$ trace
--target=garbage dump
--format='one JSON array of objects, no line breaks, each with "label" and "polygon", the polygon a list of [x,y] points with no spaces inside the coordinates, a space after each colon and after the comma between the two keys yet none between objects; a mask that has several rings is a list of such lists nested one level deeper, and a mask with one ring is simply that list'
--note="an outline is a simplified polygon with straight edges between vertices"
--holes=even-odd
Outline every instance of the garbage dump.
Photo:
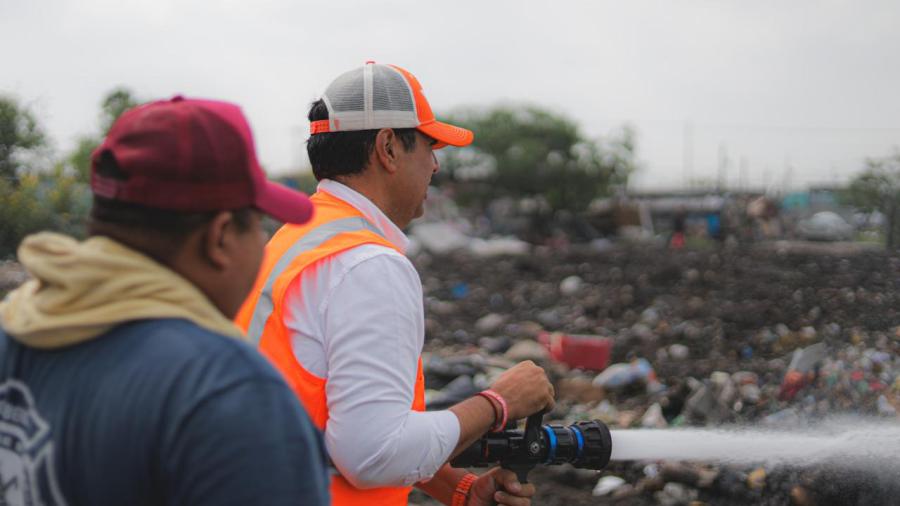
[{"label": "garbage dump", "polygon": [[[452,399],[487,386],[496,375],[519,360],[532,359],[547,368],[557,390],[557,407],[543,418],[545,424],[560,427],[597,420],[611,430],[612,459],[602,471],[563,465],[536,465],[527,476],[539,489],[533,504],[775,505],[894,504],[900,493],[899,470],[893,462],[900,430],[900,257],[864,249],[833,255],[827,249],[727,248],[670,252],[618,245],[598,250],[536,248],[529,253],[481,259],[465,251],[441,255],[422,252],[413,259],[422,275],[426,301],[426,384],[429,398],[444,401],[428,408],[440,409]],[[411,504],[437,504],[415,493]],[[567,353],[563,342],[583,346],[578,353]]]},{"label": "garbage dump", "polygon": [[[467,249],[441,254],[421,250],[413,259],[422,275],[426,301],[426,349],[424,361],[428,409],[444,409],[488,386],[497,375],[520,360],[532,360],[546,367],[557,390],[557,408],[544,416],[543,425],[558,434],[574,434],[569,428],[594,421],[609,430],[610,442],[593,464],[579,459],[577,439],[558,438],[565,448],[548,461],[549,445],[528,462],[528,480],[538,485],[534,505],[795,505],[802,506],[895,504],[900,492],[896,454],[900,430],[900,258],[868,248],[804,247],[775,243],[775,247],[668,252],[612,245],[602,248],[555,250],[544,248],[485,257]],[[0,265],[0,290],[8,290],[25,280],[24,271],[12,261]],[[410,504],[428,506],[437,504],[414,491]],[[524,439],[523,427],[512,429],[507,440]],[[492,458],[466,464],[493,465],[502,459]]]}]

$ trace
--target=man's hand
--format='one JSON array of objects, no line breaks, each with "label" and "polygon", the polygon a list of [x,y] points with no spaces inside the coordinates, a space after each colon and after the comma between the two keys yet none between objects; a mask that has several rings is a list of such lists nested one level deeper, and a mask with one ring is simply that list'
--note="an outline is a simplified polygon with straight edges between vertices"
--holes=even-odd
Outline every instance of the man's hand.
[{"label": "man's hand", "polygon": [[503,373],[491,386],[493,390],[503,397],[507,404],[509,421],[519,420],[543,409],[550,410],[554,405],[554,390],[544,370],[533,362],[529,360],[517,364]]},{"label": "man's hand", "polygon": [[497,467],[479,476],[470,489],[467,506],[490,506],[497,504],[511,506],[530,506],[532,497],[535,493],[535,487],[532,483],[520,484],[514,472]]}]

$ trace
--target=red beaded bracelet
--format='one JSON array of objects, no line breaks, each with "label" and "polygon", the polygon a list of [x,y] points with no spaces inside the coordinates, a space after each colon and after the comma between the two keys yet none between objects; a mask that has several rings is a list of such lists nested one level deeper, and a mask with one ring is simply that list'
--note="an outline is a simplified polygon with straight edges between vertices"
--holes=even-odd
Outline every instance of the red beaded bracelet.
[{"label": "red beaded bracelet", "polygon": [[501,409],[498,404],[490,400],[486,394],[482,397],[488,401],[491,406],[493,413],[494,417],[492,422],[491,429],[499,422],[502,417]]},{"label": "red beaded bracelet", "polygon": [[495,409],[495,424],[490,428],[491,432],[501,432],[505,427],[508,420],[508,405],[503,397],[493,390],[488,389],[479,393],[478,395],[494,400],[501,406],[501,415],[498,417]]},{"label": "red beaded bracelet", "polygon": [[469,492],[473,483],[477,480],[477,475],[470,473],[465,474],[457,484],[452,499],[451,506],[465,506],[468,498]]}]

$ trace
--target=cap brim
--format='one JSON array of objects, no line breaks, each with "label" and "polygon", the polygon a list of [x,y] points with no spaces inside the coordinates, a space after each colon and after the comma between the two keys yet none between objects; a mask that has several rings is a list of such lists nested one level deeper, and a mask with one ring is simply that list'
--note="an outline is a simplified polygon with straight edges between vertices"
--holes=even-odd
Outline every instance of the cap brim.
[{"label": "cap brim", "polygon": [[302,224],[310,220],[314,212],[314,207],[308,196],[302,192],[294,190],[277,183],[266,181],[265,185],[257,195],[257,201],[253,204],[259,210],[283,223]]},{"label": "cap brim", "polygon": [[474,139],[474,135],[472,131],[459,127],[438,121],[434,121],[429,123],[420,125],[416,128],[421,132],[435,139],[438,143],[434,149],[438,149],[447,145],[462,147],[471,144]]}]

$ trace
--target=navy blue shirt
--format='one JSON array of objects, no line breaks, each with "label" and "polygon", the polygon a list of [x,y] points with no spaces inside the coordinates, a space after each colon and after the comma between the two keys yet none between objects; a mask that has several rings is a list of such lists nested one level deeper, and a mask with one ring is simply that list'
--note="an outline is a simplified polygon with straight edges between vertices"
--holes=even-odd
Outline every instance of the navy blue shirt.
[{"label": "navy blue shirt", "polygon": [[151,505],[328,505],[328,485],[322,440],[292,392],[265,359],[244,343],[210,332],[182,319],[136,321],[119,326],[101,337],[76,345],[52,350],[40,350],[20,345],[0,330],[0,504],[90,505],[94,506]]}]

